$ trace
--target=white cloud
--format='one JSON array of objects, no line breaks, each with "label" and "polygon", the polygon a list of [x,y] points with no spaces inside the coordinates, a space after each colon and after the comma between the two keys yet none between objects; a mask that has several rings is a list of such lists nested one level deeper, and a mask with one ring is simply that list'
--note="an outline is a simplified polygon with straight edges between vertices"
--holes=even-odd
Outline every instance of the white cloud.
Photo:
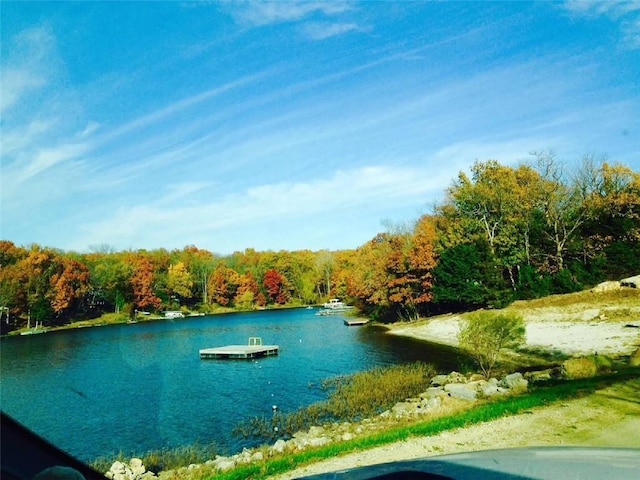
[{"label": "white cloud", "polygon": [[44,86],[49,82],[49,77],[52,73],[57,59],[55,38],[47,27],[38,27],[25,30],[9,40],[8,44],[2,46],[2,59],[0,81],[0,114],[4,116],[8,110],[22,100],[27,93]]},{"label": "white cloud", "polygon": [[[231,230],[270,221],[293,222],[305,216],[332,213],[338,221],[353,208],[368,206],[373,210],[387,208],[394,205],[418,205],[428,192],[439,190],[450,172],[425,168],[405,167],[369,166],[361,168],[339,171],[330,177],[311,180],[307,182],[288,182],[260,185],[246,189],[243,193],[226,196],[217,201],[205,203],[189,202],[189,195],[205,188],[206,184],[178,185],[170,188],[166,196],[151,203],[119,209],[110,217],[95,223],[85,222],[84,233],[78,237],[73,248],[82,249],[91,244],[107,243],[125,247],[129,245],[148,245],[150,240],[162,238],[163,245],[181,246],[180,238],[194,238],[205,234],[210,238],[215,238]],[[179,232],[172,233],[166,225],[180,225]],[[183,187],[180,204],[176,203],[177,195]]]},{"label": "white cloud", "polygon": [[307,37],[313,40],[322,40],[333,37],[356,31],[362,31],[364,30],[355,23],[341,23],[319,22],[305,24],[302,28],[302,30]]},{"label": "white cloud", "polygon": [[636,0],[569,0],[563,5],[566,10],[575,15],[594,18],[600,16],[604,16],[618,23],[622,36],[622,42],[625,47],[632,49],[636,49],[640,48],[640,1]]},{"label": "white cloud", "polygon": [[18,183],[23,182],[34,176],[39,174],[63,162],[77,158],[87,151],[87,145],[79,143],[77,144],[64,144],[57,146],[48,148],[44,148],[36,152],[34,159],[18,172],[14,180]]},{"label": "white cloud", "polygon": [[257,1],[231,2],[227,5],[230,9],[232,15],[238,23],[247,26],[260,26],[278,23],[285,23],[298,21],[312,14],[322,14],[326,16],[333,16],[351,10],[351,6],[349,2],[335,1],[328,2],[324,1],[284,1],[280,2],[272,1]]},{"label": "white cloud", "polygon": [[569,0],[565,2],[565,8],[570,11],[575,13],[587,15],[607,15],[614,18],[618,18],[628,13],[640,11],[640,1],[636,0]]}]

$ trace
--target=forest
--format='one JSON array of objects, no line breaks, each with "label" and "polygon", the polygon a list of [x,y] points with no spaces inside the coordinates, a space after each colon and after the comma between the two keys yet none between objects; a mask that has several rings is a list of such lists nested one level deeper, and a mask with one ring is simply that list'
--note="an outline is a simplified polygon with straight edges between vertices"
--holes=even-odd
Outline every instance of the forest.
[{"label": "forest", "polygon": [[140,250],[116,251],[107,245],[91,247],[89,253],[69,252],[37,245],[19,246],[7,240],[0,240],[0,304],[3,333],[38,322],[45,326],[56,326],[113,312],[129,317],[139,312],[161,312],[165,310],[212,312],[316,304],[334,296],[355,305],[362,313],[380,321],[409,320],[438,313],[504,306],[512,301],[581,290],[608,279],[618,279],[640,272],[640,174],[626,166],[585,155],[579,167],[569,170],[551,151],[535,152],[532,163],[507,166],[495,160],[477,161],[468,174],[461,171],[448,187],[441,203],[410,225],[393,225],[356,249],[335,251],[257,251],[250,249],[223,256],[189,245],[180,250]]}]

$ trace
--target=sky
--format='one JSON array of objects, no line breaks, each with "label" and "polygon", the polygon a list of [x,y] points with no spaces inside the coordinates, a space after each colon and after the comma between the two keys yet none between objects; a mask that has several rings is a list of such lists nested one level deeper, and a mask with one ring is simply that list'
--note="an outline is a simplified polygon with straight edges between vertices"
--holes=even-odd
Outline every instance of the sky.
[{"label": "sky", "polygon": [[406,224],[431,211],[460,171],[468,171],[475,161],[495,159],[509,166],[532,160],[532,151],[553,150],[570,170],[587,153],[640,170],[640,1],[556,2],[364,2],[350,1],[88,2],[1,2],[0,7],[1,34],[0,107],[0,238],[24,246],[34,244],[85,253],[108,245],[116,250],[197,247],[224,255],[248,248],[259,250],[348,249],[362,245],[391,224]]}]

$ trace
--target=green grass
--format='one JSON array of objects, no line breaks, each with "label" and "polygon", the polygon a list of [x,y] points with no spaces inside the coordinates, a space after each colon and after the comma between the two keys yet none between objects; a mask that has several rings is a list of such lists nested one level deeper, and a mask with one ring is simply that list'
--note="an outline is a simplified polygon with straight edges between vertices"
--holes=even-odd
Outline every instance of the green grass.
[{"label": "green grass", "polygon": [[193,472],[193,479],[214,478],[218,480],[262,479],[275,475],[315,462],[354,452],[365,450],[414,437],[431,436],[446,431],[525,412],[533,408],[572,398],[576,398],[590,394],[601,388],[638,377],[639,369],[627,369],[616,373],[604,376],[570,381],[549,382],[544,386],[535,388],[527,394],[483,403],[467,411],[450,416],[400,426],[372,434],[368,436],[304,451],[299,453],[288,454],[273,458],[261,463],[237,467],[230,471],[217,474],[211,470],[203,469]]}]

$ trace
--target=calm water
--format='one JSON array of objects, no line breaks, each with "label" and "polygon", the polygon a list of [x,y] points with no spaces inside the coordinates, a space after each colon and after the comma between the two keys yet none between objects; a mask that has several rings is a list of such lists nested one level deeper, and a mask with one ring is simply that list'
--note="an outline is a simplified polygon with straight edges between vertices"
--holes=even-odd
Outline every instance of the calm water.
[{"label": "calm water", "polygon": [[[379,366],[420,360],[435,363],[444,371],[459,368],[459,358],[448,349],[385,334],[382,330],[370,327],[345,327],[341,317],[323,317],[314,315],[315,310],[298,309],[201,317],[55,332],[1,339],[1,409],[77,457],[88,460],[122,451],[128,454],[195,443],[215,442],[227,453],[241,449],[244,444],[229,433],[242,419],[271,414],[272,404],[285,413],[326,397],[317,385],[324,379]],[[249,336],[261,336],[265,344],[280,344],[280,356],[250,361],[199,360],[198,349],[232,344],[245,344]]]}]

